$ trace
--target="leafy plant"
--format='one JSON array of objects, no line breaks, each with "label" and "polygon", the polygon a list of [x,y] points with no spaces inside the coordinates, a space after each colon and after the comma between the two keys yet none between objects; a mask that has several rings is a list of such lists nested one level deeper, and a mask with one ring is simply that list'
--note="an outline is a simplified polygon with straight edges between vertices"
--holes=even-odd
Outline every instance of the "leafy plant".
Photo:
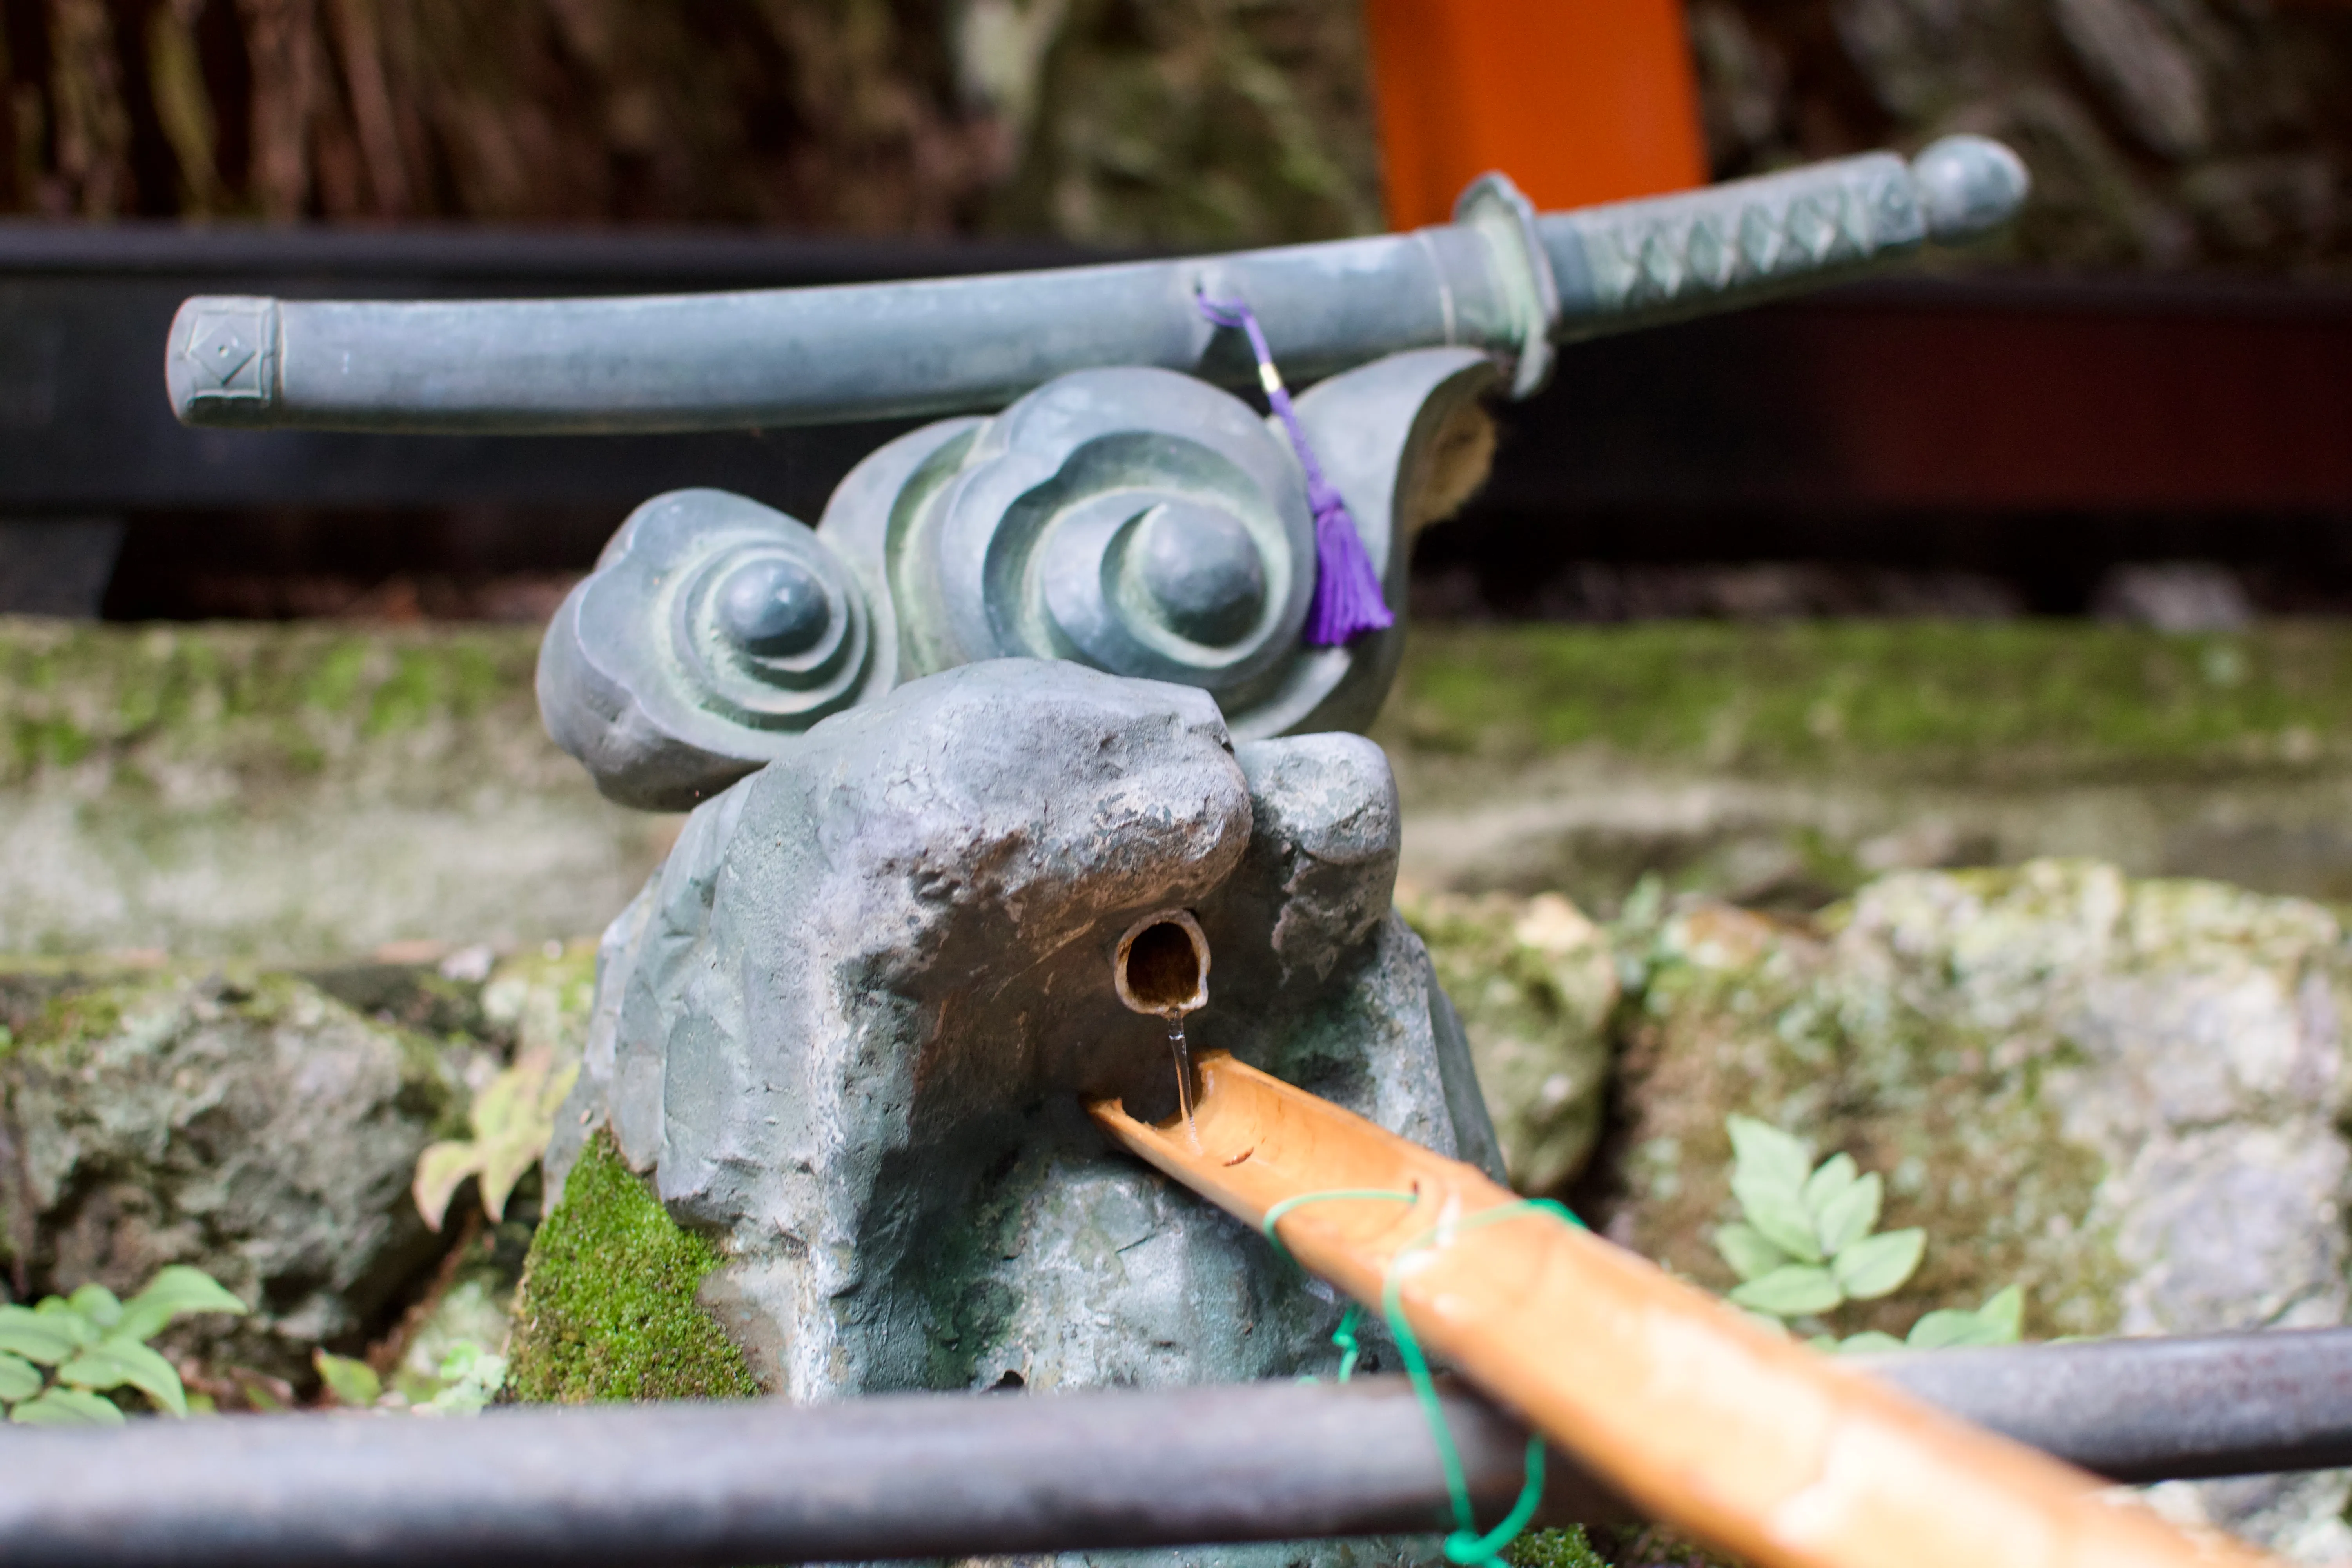
[{"label": "leafy plant", "polygon": [[[1884,1299],[1908,1282],[1924,1258],[1926,1236],[1920,1228],[1875,1233],[1884,1194],[1879,1175],[1861,1173],[1850,1156],[1839,1153],[1815,1165],[1799,1140],[1759,1121],[1736,1114],[1727,1119],[1735,1155],[1731,1184],[1743,1218],[1717,1231],[1715,1245],[1743,1282],[1729,1293],[1730,1301],[1774,1321],[1827,1314],[1848,1302]],[[1974,1310],[1942,1309],[1921,1316],[1905,1341],[1873,1330],[1840,1340],[1825,1333],[1810,1342],[1820,1350],[1864,1352],[2013,1343],[2021,1337],[2023,1303],[2022,1288],[2011,1284]]]},{"label": "leafy plant", "polygon": [[506,1382],[508,1364],[505,1358],[489,1352],[471,1342],[460,1342],[452,1348],[438,1370],[444,1386],[432,1398],[417,1407],[419,1414],[467,1415],[478,1413],[496,1396]]},{"label": "leafy plant", "polygon": [[469,1111],[474,1135],[470,1140],[438,1142],[425,1150],[418,1162],[411,1191],[419,1211],[432,1229],[439,1230],[457,1188],[468,1175],[478,1177],[482,1207],[491,1220],[499,1220],[515,1184],[543,1157],[553,1131],[555,1115],[580,1072],[577,1060],[558,1067],[556,1052],[548,1046],[530,1046],[477,1095]]},{"label": "leafy plant", "polygon": [[1949,1309],[1928,1312],[1915,1323],[1906,1340],[1897,1341],[1891,1335],[1876,1332],[1856,1333],[1833,1346],[1843,1352],[1890,1351],[1899,1349],[1931,1349],[2016,1343],[2021,1335],[2023,1298],[2022,1287],[2011,1283],[1975,1310]]},{"label": "leafy plant", "polygon": [[127,1303],[99,1284],[86,1284],[66,1297],[49,1296],[32,1307],[0,1305],[0,1400],[12,1422],[28,1425],[80,1426],[121,1424],[124,1413],[104,1394],[123,1387],[137,1389],[156,1407],[178,1417],[188,1413],[185,1392],[176,1369],[145,1342],[181,1315],[204,1312],[247,1313],[247,1305],[199,1269],[178,1264],[167,1267]]},{"label": "leafy plant", "polygon": [[1924,1255],[1926,1234],[1916,1227],[1874,1235],[1883,1202],[1883,1182],[1875,1173],[1861,1173],[1852,1157],[1840,1152],[1815,1167],[1797,1139],[1759,1121],[1734,1114],[1727,1123],[1736,1153],[1731,1187],[1744,1218],[1717,1230],[1715,1245],[1743,1282],[1729,1294],[1733,1303],[1780,1319],[1824,1314],[1851,1300],[1872,1300],[1892,1294],[1912,1277]]},{"label": "leafy plant", "polygon": [[328,1394],[337,1405],[362,1410],[375,1405],[383,1394],[382,1378],[365,1361],[333,1354],[323,1350],[314,1350],[312,1360]]},{"label": "leafy plant", "polygon": [[413,1405],[402,1393],[387,1393],[380,1375],[363,1361],[314,1351],[313,1361],[334,1404],[353,1408],[410,1408],[422,1415],[469,1415],[477,1413],[494,1398],[506,1383],[507,1361],[474,1342],[462,1341],[454,1345],[441,1362],[430,1395]]}]

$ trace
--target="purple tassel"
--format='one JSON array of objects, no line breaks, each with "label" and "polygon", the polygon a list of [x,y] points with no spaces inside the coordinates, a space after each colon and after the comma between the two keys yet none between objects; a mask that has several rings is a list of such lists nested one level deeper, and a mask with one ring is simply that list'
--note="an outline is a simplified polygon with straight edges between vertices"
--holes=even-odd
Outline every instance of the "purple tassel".
[{"label": "purple tassel", "polygon": [[1302,637],[1309,647],[1339,647],[1367,632],[1387,629],[1395,624],[1380,581],[1366,552],[1360,530],[1336,488],[1327,480],[1297,419],[1291,400],[1276,367],[1265,337],[1247,303],[1219,304],[1202,296],[1198,302],[1203,317],[1221,327],[1240,329],[1247,334],[1271,407],[1284,425],[1306,475],[1316,534],[1317,573],[1314,591]]}]

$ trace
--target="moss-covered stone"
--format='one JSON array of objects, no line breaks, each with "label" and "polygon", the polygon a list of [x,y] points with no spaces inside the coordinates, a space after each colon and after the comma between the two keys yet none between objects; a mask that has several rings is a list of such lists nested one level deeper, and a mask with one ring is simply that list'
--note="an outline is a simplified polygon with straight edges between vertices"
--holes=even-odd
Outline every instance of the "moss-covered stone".
[{"label": "moss-covered stone", "polygon": [[1855,765],[1919,776],[1999,782],[2054,773],[2075,779],[2110,769],[2142,777],[2152,768],[2202,773],[2311,768],[2352,758],[2352,635],[2327,624],[2275,623],[2243,632],[2188,636],[2086,623],[1902,621],[1752,624],[1662,622],[1613,626],[1419,626],[1379,736],[1405,749],[1511,759],[1596,744],[1633,756],[1703,760],[1715,766],[1808,773]]},{"label": "moss-covered stone", "polygon": [[173,1352],[298,1384],[308,1383],[313,1346],[357,1351],[395,1310],[402,1291],[440,1250],[409,1202],[408,1183],[422,1148],[464,1112],[468,1066],[495,1054],[474,1040],[437,1040],[360,1015],[295,974],[181,968],[116,968],[79,975],[54,964],[0,970],[0,1019],[14,1044],[0,1058],[7,1168],[0,1181],[0,1242],[17,1291],[42,1294],[96,1281],[128,1296],[166,1264],[189,1263],[211,1274],[255,1309],[245,1320],[195,1321],[173,1332]]},{"label": "moss-covered stone", "polygon": [[1437,974],[1461,1018],[1511,1181],[1521,1192],[1556,1192],[1581,1170],[1600,1134],[1611,1050],[1607,1029],[1620,990],[1607,936],[1568,900],[1553,893],[1523,900],[1499,894],[1472,897],[1400,890],[1399,909],[1426,944]]},{"label": "moss-covered stone", "polygon": [[2195,876],[2322,900],[2352,899],[2352,636],[2326,623],[2272,623],[2242,633],[2183,636],[2078,622],[1906,622],[1758,625],[1656,623],[1613,626],[1417,626],[1394,694],[1374,732],[1395,760],[1406,821],[1403,873],[1424,885],[1465,890],[1562,891],[1594,910],[1609,911],[1643,878],[1755,907],[1819,909],[1887,870],[2011,864],[2048,855],[2103,858],[2138,876]]},{"label": "moss-covered stone", "polygon": [[2034,1282],[2037,1332],[2103,1333],[2115,1328],[2114,1265],[2095,1238],[2081,1236],[2104,1165],[2061,1138],[2057,1110],[2038,1093],[2039,1074],[1990,1068],[1979,1035],[1916,999],[1866,994],[1814,934],[1721,906],[1704,906],[1664,921],[1648,954],[1649,973],[1622,1064],[1622,1153],[1616,1168],[1631,1201],[1610,1216],[1616,1236],[1698,1282],[1725,1291],[1737,1282],[1710,1241],[1716,1227],[1735,1216],[1728,1196],[1731,1151],[1723,1119],[1736,1110],[1801,1131],[1824,1154],[1842,1149],[1890,1180],[1885,1226],[1924,1226],[1932,1240],[1927,1259],[1909,1289],[1882,1302],[1849,1307],[1832,1328],[1903,1332],[1930,1306],[1971,1305],[2014,1279]]},{"label": "moss-covered stone", "polygon": [[[1955,624],[1418,626],[1379,735],[1395,761],[1407,816],[1406,872],[1431,888],[1559,891],[1604,912],[1643,876],[1748,903],[1815,909],[1886,870],[2092,854],[2141,875],[2197,875],[2315,898],[2352,898],[2352,631],[2315,622],[2189,637],[2077,623]],[[530,686],[536,635],[521,627],[257,625],[127,627],[0,619],[0,950],[75,955],[118,949],[317,964],[418,939],[522,944],[601,928],[651,871],[676,825],[611,806],[541,731]]]},{"label": "moss-covered stone", "polygon": [[583,1047],[595,994],[597,942],[592,938],[563,943],[551,941],[502,960],[493,969],[480,993],[486,1030],[505,1040],[518,1053],[546,1049],[561,1062],[577,1061]]},{"label": "moss-covered stone", "polygon": [[0,951],[69,954],[123,948],[292,963],[345,960],[387,943],[422,939],[514,943],[576,935],[606,921],[652,867],[667,837],[666,826],[607,804],[541,729],[531,686],[537,636],[528,627],[375,627],[260,625],[130,627],[0,618]]},{"label": "moss-covered stone", "polygon": [[510,1354],[510,1387],[522,1401],[542,1403],[746,1397],[760,1392],[742,1356],[696,1300],[703,1279],[721,1260],[708,1242],[678,1227],[601,1134],[571,1169],[562,1197],[535,1237],[518,1300]]},{"label": "moss-covered stone", "polygon": [[349,763],[369,741],[409,732],[434,749],[448,746],[456,730],[504,724],[527,706],[537,638],[529,628],[476,627],[398,630],[331,626],[220,626],[130,628],[86,623],[0,620],[0,784],[19,785],[47,771],[90,763],[168,793],[197,785],[196,772],[230,775],[248,790],[300,779],[325,766]]},{"label": "moss-covered stone", "polygon": [[[2352,1193],[2352,1155],[2340,1125],[2352,1079],[2340,1020],[2352,1015],[2352,965],[2337,920],[2322,907],[2201,881],[2133,880],[2097,862],[2040,861],[2012,869],[1892,875],[1813,921],[1778,919],[1699,901],[1621,925],[1619,958],[1627,986],[1607,1187],[1586,1193],[1586,1211],[1608,1234],[1700,1284],[1722,1291],[1737,1282],[1712,1237],[1734,1217],[1727,1114],[1760,1117],[1885,1177],[1885,1228],[1924,1227],[1926,1262],[1895,1295],[1798,1323],[1801,1331],[1905,1332],[1927,1310],[1975,1306],[2011,1282],[2024,1287],[2026,1335],[2197,1332],[2340,1324],[2351,1307],[2341,1215]],[[2190,1501],[2216,1523],[2316,1561],[2337,1561],[2352,1541],[2340,1521],[2348,1479],[2340,1474],[2292,1480],[2200,1485]]]},{"label": "moss-covered stone", "polygon": [[[2192,1332],[2339,1323],[2349,1309],[2341,1216],[2352,1194],[2352,1156],[2341,1123],[2352,1081],[2341,1020],[2352,1015],[2352,961],[2338,918],[2325,907],[2203,881],[2132,879],[2095,861],[2039,861],[2013,868],[1887,875],[1815,917],[1775,916],[1648,889],[1608,931],[1584,928],[1580,962],[1613,968],[1623,994],[1614,1014],[1591,1026],[1616,1056],[1612,1128],[1597,1168],[1575,1194],[1580,1208],[1612,1237],[1716,1291],[1738,1282],[1713,1234],[1735,1216],[1727,1115],[1757,1115],[1886,1178],[1885,1228],[1921,1226],[1930,1237],[1924,1266],[1895,1295],[1797,1325],[1804,1332],[1905,1331],[1928,1310],[1976,1306],[2007,1284],[2026,1288],[2028,1335]],[[1465,1018],[1507,1033],[1538,1019],[1518,931],[1544,900],[1407,898]],[[2341,1473],[2171,1486],[2163,1506],[2264,1542],[2299,1562],[2340,1561],[2352,1538],[2340,1518],[2349,1478]],[[1623,1568],[1712,1568],[1725,1562],[1668,1530],[1595,1533],[1598,1560]],[[1504,1068],[1486,1086],[1507,1140],[1530,1111],[1534,1078]],[[1514,1559],[1569,1545],[1534,1538]]]}]

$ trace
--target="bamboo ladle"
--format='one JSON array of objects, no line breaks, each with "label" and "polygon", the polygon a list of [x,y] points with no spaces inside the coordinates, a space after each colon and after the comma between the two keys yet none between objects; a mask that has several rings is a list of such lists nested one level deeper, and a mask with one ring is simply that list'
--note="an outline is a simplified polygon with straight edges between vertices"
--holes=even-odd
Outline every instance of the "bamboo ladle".
[{"label": "bamboo ladle", "polygon": [[1472,1215],[1520,1200],[1486,1176],[1217,1051],[1201,1058],[1192,1129],[1137,1121],[1117,1100],[1094,1102],[1092,1117],[1129,1151],[1253,1226],[1285,1200],[1343,1188],[1411,1192],[1412,1203],[1339,1198],[1294,1208],[1278,1219],[1276,1234],[1302,1265],[1377,1310],[1392,1268],[1402,1313],[1422,1343],[1645,1510],[1764,1568],[2247,1568],[2276,1560],[2218,1534],[2189,1535],[2137,1509],[2105,1501],[2091,1475],[1922,1405],[1852,1369],[1774,1334],[1633,1254],[1539,1210],[1465,1227]]}]

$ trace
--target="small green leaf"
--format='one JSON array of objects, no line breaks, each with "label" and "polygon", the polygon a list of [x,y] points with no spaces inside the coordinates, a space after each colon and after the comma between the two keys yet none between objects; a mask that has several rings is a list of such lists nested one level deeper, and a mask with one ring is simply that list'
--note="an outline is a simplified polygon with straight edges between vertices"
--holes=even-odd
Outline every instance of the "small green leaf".
[{"label": "small green leaf", "polygon": [[141,1342],[130,1340],[113,1340],[88,1349],[58,1370],[59,1383],[93,1390],[106,1390],[126,1385],[138,1389],[166,1412],[184,1416],[186,1413],[184,1392],[177,1373],[163,1356]]},{"label": "small green leaf", "polygon": [[479,1170],[479,1193],[486,1214],[493,1220],[502,1219],[504,1207],[515,1185],[544,1155],[546,1138],[535,1141],[509,1140],[492,1144],[486,1152]]},{"label": "small green leaf", "polygon": [[1874,1172],[1846,1185],[1824,1204],[1812,1209],[1817,1231],[1824,1254],[1834,1257],[1868,1237],[1878,1219],[1883,1199],[1883,1181]]},{"label": "small green leaf", "polygon": [[1912,1349],[1936,1349],[2013,1343],[2013,1339],[2003,1334],[1998,1323],[1986,1321],[1978,1311],[1964,1310],[1942,1310],[1926,1314],[1915,1324],[1906,1342]]},{"label": "small green leaf", "polygon": [[30,1398],[40,1391],[44,1381],[43,1373],[29,1362],[13,1354],[0,1354],[0,1403],[12,1404]]},{"label": "small green leaf", "polygon": [[1736,1223],[1717,1228],[1714,1239],[1717,1250],[1743,1281],[1755,1279],[1788,1264],[1791,1259],[1759,1231],[1748,1225]]},{"label": "small green leaf", "polygon": [[1734,1173],[1731,1184],[1747,1223],[1784,1253],[1805,1263],[1818,1263],[1822,1259],[1811,1217],[1803,1205],[1801,1189],[1780,1184],[1770,1178],[1755,1176],[1744,1170]]},{"label": "small green leaf", "polygon": [[446,1141],[429,1145],[419,1157],[412,1185],[412,1197],[429,1227],[438,1232],[445,1219],[448,1206],[462,1181],[480,1171],[485,1152],[475,1142]]},{"label": "small green leaf", "polygon": [[1802,1194],[1809,1210],[1818,1216],[1825,1206],[1859,1179],[1857,1168],[1850,1154],[1839,1153],[1823,1162],[1806,1181]]},{"label": "small green leaf", "polygon": [[69,1358],[81,1345],[82,1340],[70,1325],[81,1322],[78,1315],[66,1317],[14,1305],[0,1305],[0,1352],[14,1354],[32,1363],[51,1365]]},{"label": "small green leaf", "polygon": [[68,1299],[52,1295],[42,1299],[33,1310],[36,1316],[73,1338],[78,1344],[90,1344],[103,1337],[104,1331],[83,1313]]},{"label": "small green leaf", "polygon": [[1840,1353],[1876,1353],[1905,1349],[1903,1342],[1889,1334],[1875,1331],[1866,1331],[1848,1337],[1838,1344],[1837,1349]]},{"label": "small green leaf", "polygon": [[1926,1237],[1923,1229],[1915,1227],[1863,1237],[1842,1250],[1831,1264],[1846,1297],[1858,1300],[1878,1300],[1894,1292],[1911,1278],[1924,1258]]},{"label": "small green leaf", "polygon": [[490,1354],[471,1342],[461,1341],[455,1344],[438,1370],[446,1386],[418,1408],[420,1414],[450,1415],[474,1415],[482,1410],[504,1385],[508,1366],[504,1357]]},{"label": "small green leaf", "polygon": [[419,1159],[411,1190],[421,1215],[437,1231],[458,1187],[468,1175],[478,1176],[479,1199],[489,1218],[499,1219],[514,1186],[542,1157],[553,1132],[555,1116],[579,1073],[577,1061],[559,1066],[551,1047],[528,1049],[478,1094],[469,1112],[475,1136],[464,1142],[446,1142],[430,1146]]},{"label": "small green leaf", "polygon": [[15,1424],[52,1426],[95,1426],[125,1425],[126,1418],[117,1405],[93,1394],[72,1388],[51,1388],[34,1399],[15,1405],[8,1419]]},{"label": "small green leaf", "polygon": [[203,1271],[186,1265],[171,1265],[159,1271],[150,1284],[123,1307],[121,1316],[110,1339],[145,1342],[180,1315],[216,1312],[242,1315],[249,1310],[247,1305]]},{"label": "small green leaf", "polygon": [[1735,1170],[1786,1188],[1792,1194],[1801,1194],[1812,1168],[1805,1146],[1791,1135],[1759,1121],[1735,1113],[1727,1118],[1727,1128],[1735,1150]]},{"label": "small green leaf", "polygon": [[2000,1335],[1995,1343],[2015,1343],[2021,1338],[2024,1300],[2021,1286],[2011,1284],[1997,1293],[1978,1309],[1977,1316],[1989,1331]]},{"label": "small green leaf", "polygon": [[1827,1268],[1792,1264],[1736,1288],[1728,1297],[1735,1304],[1782,1317],[1794,1317],[1828,1311],[1838,1306],[1844,1298],[1834,1278]]},{"label": "small green leaf", "polygon": [[364,1361],[331,1354],[323,1351],[314,1351],[313,1361],[326,1388],[338,1405],[356,1408],[372,1407],[383,1394],[381,1378]]},{"label": "small green leaf", "polygon": [[102,1331],[115,1328],[122,1313],[122,1304],[113,1292],[94,1282],[79,1287],[68,1299],[68,1305],[91,1323]]}]

